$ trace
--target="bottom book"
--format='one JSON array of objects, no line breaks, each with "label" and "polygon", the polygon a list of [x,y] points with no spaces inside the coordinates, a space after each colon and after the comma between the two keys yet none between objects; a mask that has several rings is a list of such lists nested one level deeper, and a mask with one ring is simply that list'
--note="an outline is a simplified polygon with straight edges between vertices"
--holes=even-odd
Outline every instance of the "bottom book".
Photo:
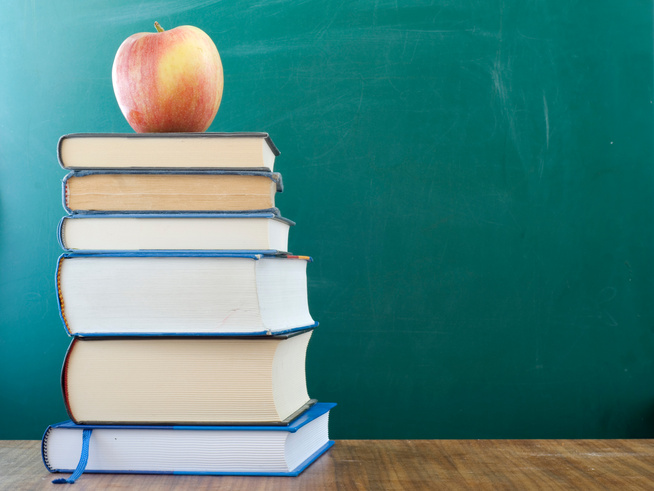
[{"label": "bottom book", "polygon": [[328,437],[328,416],[335,403],[317,403],[286,426],[142,426],[78,425],[70,421],[49,426],[42,439],[42,454],[44,463],[49,472],[75,473],[68,482],[73,482],[82,472],[97,473],[203,474],[296,476],[334,444]]}]

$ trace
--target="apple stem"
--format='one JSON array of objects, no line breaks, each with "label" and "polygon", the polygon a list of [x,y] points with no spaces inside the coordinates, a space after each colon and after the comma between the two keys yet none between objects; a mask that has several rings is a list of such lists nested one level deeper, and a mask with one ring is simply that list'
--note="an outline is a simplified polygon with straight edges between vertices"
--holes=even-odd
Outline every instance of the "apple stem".
[{"label": "apple stem", "polygon": [[155,21],[154,26],[156,28],[157,32],[164,32],[164,30],[157,21]]}]

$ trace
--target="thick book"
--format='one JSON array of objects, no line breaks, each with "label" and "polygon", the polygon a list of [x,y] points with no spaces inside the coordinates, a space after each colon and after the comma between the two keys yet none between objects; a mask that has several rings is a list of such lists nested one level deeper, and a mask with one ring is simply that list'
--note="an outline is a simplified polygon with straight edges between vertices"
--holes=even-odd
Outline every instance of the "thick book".
[{"label": "thick book", "polygon": [[[77,425],[71,422],[65,422],[48,427],[44,434],[41,445],[43,461],[49,471],[55,473],[70,473],[78,466],[83,450],[87,450],[88,458],[84,472],[95,473],[201,474],[296,476],[334,444],[329,438],[328,426],[330,410],[336,405],[331,403],[317,403],[286,427],[272,426],[225,426],[203,427],[163,426],[154,427],[140,426],[105,426]],[[85,430],[90,434],[86,441],[87,449],[83,448],[83,434]]]},{"label": "thick book", "polygon": [[104,170],[102,171],[74,171],[65,176],[62,183],[62,194],[64,207],[68,213],[127,212],[212,212],[223,211],[250,212],[275,209],[275,193],[283,191],[283,183],[280,173],[252,171],[180,171],[173,170],[159,171],[138,171],[132,170],[116,171]]},{"label": "thick book", "polygon": [[230,253],[129,253],[65,254],[59,258],[56,274],[60,314],[68,333],[77,336],[173,335],[256,335],[288,333],[317,325],[309,313],[306,268],[311,258],[300,256]]},{"label": "thick book", "polygon": [[60,165],[65,169],[219,169],[235,168],[273,171],[276,156],[280,153],[267,133],[257,132],[242,133],[143,133],[139,134],[101,133],[82,133],[65,135],[60,138],[57,152]]},{"label": "thick book", "polygon": [[73,338],[66,355],[61,376],[64,399],[70,419],[79,424],[171,424],[194,425],[239,424],[286,424],[314,402],[308,396],[305,373],[306,352],[312,329],[284,336],[195,338],[157,337],[105,338]]},{"label": "thick book", "polygon": [[217,214],[80,214],[65,216],[60,222],[58,229],[58,239],[62,248],[68,251],[93,253],[107,251],[208,251],[213,250],[236,251],[263,251],[270,254],[288,251],[289,228],[295,223],[272,213],[246,214],[215,213]]}]

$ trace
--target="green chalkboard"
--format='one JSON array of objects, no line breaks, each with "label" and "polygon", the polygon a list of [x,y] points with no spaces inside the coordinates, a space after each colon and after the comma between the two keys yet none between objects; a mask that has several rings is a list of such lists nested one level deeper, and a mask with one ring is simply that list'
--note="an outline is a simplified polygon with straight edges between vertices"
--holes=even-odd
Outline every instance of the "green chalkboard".
[{"label": "green chalkboard", "polygon": [[285,190],[277,201],[283,215],[297,222],[290,235],[290,250],[315,258],[309,269],[310,308],[320,325],[309,346],[307,376],[311,396],[339,404],[331,416],[333,438],[589,438],[654,436],[654,306],[653,15],[651,2],[508,1],[298,2],[220,2],[197,0],[158,2],[54,0],[37,4],[5,1],[0,8],[0,255],[1,261],[0,438],[37,439],[48,424],[67,418],[59,389],[59,371],[68,342],[58,315],[53,274],[59,250],[54,231],[63,213],[56,143],[61,134],[76,132],[131,132],[114,99],[110,70],[119,43],[135,32],[150,31],[156,19],[166,28],[191,23],[211,35],[221,54],[225,72],[225,98],[210,131],[268,131],[281,151],[276,167],[284,176]]}]

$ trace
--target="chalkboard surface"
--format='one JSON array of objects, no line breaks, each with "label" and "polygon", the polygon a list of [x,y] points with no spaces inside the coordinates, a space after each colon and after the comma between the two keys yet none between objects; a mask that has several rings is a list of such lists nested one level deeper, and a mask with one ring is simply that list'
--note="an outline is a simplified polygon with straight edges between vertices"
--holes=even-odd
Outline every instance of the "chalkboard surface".
[{"label": "chalkboard surface", "polygon": [[166,28],[194,24],[212,36],[221,54],[225,72],[224,100],[210,131],[267,131],[281,151],[276,167],[284,176],[285,190],[276,202],[284,215],[298,223],[291,231],[290,250],[315,258],[308,271],[311,313],[320,323],[308,350],[307,375],[311,397],[339,404],[331,416],[333,438],[566,438],[654,437],[654,272],[653,51],[651,2],[507,1],[381,2],[216,2],[211,0],[79,2],[56,0],[38,3],[4,2],[0,9],[0,253],[1,257],[0,438],[38,439],[47,425],[66,418],[59,386],[60,367],[68,341],[57,312],[53,270],[59,251],[55,230],[63,213],[56,143],[61,135],[74,132],[131,132],[114,99],[110,71],[119,43],[135,32],[152,31],[156,19]]}]

